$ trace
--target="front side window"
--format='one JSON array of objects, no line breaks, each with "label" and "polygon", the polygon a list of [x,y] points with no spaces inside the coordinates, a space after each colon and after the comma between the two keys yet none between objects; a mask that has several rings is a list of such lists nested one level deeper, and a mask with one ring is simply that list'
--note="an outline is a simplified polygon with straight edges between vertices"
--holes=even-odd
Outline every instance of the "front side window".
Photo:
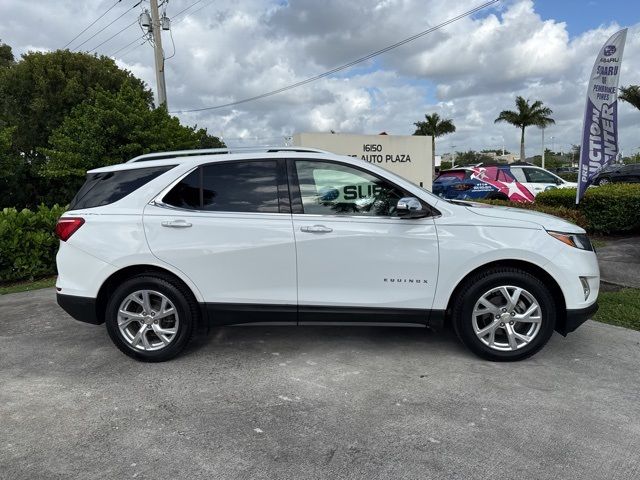
[{"label": "front side window", "polygon": [[527,168],[525,170],[528,180],[528,182],[533,183],[549,183],[556,184],[556,177],[549,173],[542,170],[537,169],[533,168]]},{"label": "front side window", "polygon": [[299,160],[295,163],[304,214],[339,215],[383,216],[395,216],[396,205],[399,199],[406,196],[402,190],[386,181],[361,170],[348,166],[335,163]]},{"label": "front side window", "polygon": [[277,170],[277,162],[268,160],[242,162],[226,162],[202,166],[191,173],[176,185],[163,199],[164,203],[177,207],[208,211],[262,213],[279,213]]}]

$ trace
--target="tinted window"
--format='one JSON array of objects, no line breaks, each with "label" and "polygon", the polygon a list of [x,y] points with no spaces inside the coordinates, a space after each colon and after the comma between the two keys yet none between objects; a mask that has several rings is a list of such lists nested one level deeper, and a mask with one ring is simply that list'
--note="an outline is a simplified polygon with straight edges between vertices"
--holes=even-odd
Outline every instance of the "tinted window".
[{"label": "tinted window", "polygon": [[254,161],[252,162],[239,162],[221,163],[203,167],[203,209],[211,211],[278,213],[277,168],[276,161]]},{"label": "tinted window", "polygon": [[224,162],[201,167],[187,176],[168,193],[163,200],[167,204],[178,207],[210,211],[275,213],[279,212],[277,180],[277,161]]},{"label": "tinted window", "polygon": [[141,168],[101,173],[88,174],[85,182],[72,201],[70,205],[69,210],[89,208],[106,205],[118,201],[168,170],[174,167],[172,166]]},{"label": "tinted window", "polygon": [[201,170],[198,168],[184,178],[164,197],[163,202],[170,205],[182,208],[193,209],[200,209],[200,178]]},{"label": "tinted window", "polygon": [[309,214],[340,215],[389,216],[395,215],[397,201],[404,196],[404,192],[393,185],[379,178],[357,169],[347,166],[338,164],[312,161],[296,161],[296,167],[304,213]]},{"label": "tinted window", "polygon": [[529,183],[556,183],[556,177],[549,173],[542,170],[537,169],[533,168],[524,169]]},{"label": "tinted window", "polygon": [[461,180],[469,178],[469,172],[460,170],[458,171],[450,171],[441,173],[436,179],[436,182],[453,181],[457,180]]}]

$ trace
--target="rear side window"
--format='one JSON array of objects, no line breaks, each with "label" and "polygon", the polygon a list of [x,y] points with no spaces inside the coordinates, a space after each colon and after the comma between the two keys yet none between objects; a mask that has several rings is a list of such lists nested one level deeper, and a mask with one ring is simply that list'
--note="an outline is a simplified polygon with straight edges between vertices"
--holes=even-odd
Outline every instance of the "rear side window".
[{"label": "rear side window", "polygon": [[465,178],[469,178],[468,172],[462,171],[452,171],[448,172],[443,172],[437,177],[436,181],[443,181],[464,180]]},{"label": "rear side window", "polygon": [[268,213],[279,213],[278,190],[278,178],[277,161],[258,160],[258,161],[217,163],[200,167],[188,175],[171,190],[163,199],[164,203],[177,207],[209,211]]},{"label": "rear side window", "polygon": [[72,201],[69,210],[90,208],[107,205],[115,202],[125,197],[150,181],[174,167],[172,166],[153,167],[88,174],[85,182]]}]

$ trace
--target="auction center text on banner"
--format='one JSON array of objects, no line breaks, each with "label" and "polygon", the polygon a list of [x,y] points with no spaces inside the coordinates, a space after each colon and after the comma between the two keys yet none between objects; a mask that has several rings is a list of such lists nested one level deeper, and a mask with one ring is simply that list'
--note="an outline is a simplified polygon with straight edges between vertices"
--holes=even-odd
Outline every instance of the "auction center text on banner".
[{"label": "auction center text on banner", "polygon": [[432,183],[432,146],[430,137],[422,136],[372,135],[317,133],[301,133],[293,136],[293,144],[297,146],[322,149],[337,154],[359,158],[384,168],[430,190]]},{"label": "auction center text on banner", "polygon": [[577,195],[576,204],[580,201],[586,189],[591,183],[595,175],[605,166],[614,160],[618,151],[618,135],[617,92],[622,59],[626,37],[627,28],[619,31],[609,38],[600,51],[593,67],[588,87],[582,138]]}]

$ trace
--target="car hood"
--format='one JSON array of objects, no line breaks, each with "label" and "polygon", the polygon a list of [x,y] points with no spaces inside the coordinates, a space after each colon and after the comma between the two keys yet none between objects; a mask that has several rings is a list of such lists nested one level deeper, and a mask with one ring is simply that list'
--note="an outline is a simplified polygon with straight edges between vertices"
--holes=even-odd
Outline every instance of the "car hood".
[{"label": "car hood", "polygon": [[467,209],[471,212],[481,216],[534,223],[547,230],[560,231],[570,233],[585,233],[584,229],[570,222],[558,217],[540,212],[513,207],[506,207],[470,202],[464,202]]}]

